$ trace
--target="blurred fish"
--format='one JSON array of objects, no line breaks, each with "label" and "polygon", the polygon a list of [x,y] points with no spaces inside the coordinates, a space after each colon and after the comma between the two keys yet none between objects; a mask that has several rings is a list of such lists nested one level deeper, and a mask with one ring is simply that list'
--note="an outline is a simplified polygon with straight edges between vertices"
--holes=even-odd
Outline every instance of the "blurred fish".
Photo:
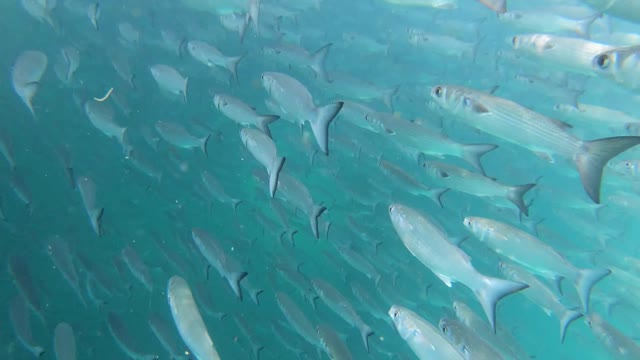
[{"label": "blurred fish", "polygon": [[174,333],[176,331],[171,328],[169,323],[160,315],[157,313],[150,313],[148,323],[152,331],[158,340],[169,354],[169,360],[184,360],[188,359],[185,354],[185,350],[179,350],[178,342],[175,338]]},{"label": "blurred fish", "polygon": [[319,324],[316,329],[322,346],[325,352],[329,357],[330,359],[337,360],[351,360],[352,356],[347,346],[333,329],[329,326],[325,324]]},{"label": "blurred fish", "polygon": [[401,6],[429,7],[432,8],[446,10],[452,10],[458,8],[458,0],[382,0],[390,4]]},{"label": "blurred fish", "polygon": [[101,10],[100,3],[98,2],[91,2],[87,7],[87,15],[89,19],[91,24],[96,30],[100,30],[100,24],[99,22],[101,14]]},{"label": "blurred fish", "polygon": [[127,127],[120,127],[114,120],[115,115],[112,107],[106,102],[101,102],[94,100],[88,100],[84,106],[84,110],[92,125],[106,136],[118,140],[120,144],[124,147],[125,142],[125,138],[127,131]]},{"label": "blurred fish", "polygon": [[252,126],[257,128],[270,137],[271,135],[268,125],[280,118],[276,115],[259,115],[255,109],[246,104],[242,100],[225,94],[215,94],[213,100],[215,107],[219,110],[226,116],[238,124],[245,127]]},{"label": "blurred fish", "polygon": [[295,331],[311,345],[317,348],[322,348],[321,340],[314,326],[289,296],[282,292],[276,292],[276,301],[283,314]]},{"label": "blurred fish", "polygon": [[320,149],[324,154],[329,155],[328,145],[329,141],[328,130],[330,124],[342,108],[345,103],[339,102],[321,107],[316,107],[312,96],[304,85],[297,80],[285,74],[272,72],[264,72],[261,76],[263,86],[272,98],[279,106],[289,119],[298,123],[302,126],[307,122],[310,124],[317,143]]},{"label": "blurred fish", "polygon": [[31,353],[37,358],[38,358],[44,354],[44,348],[41,346],[33,339],[29,313],[29,309],[24,299],[19,296],[15,296],[10,300],[8,308],[9,312],[9,318],[13,326],[16,336],[25,349]]},{"label": "blurred fish", "polygon": [[[48,63],[48,59],[46,55],[39,51],[29,50],[20,54],[13,63],[12,70],[12,83],[13,89],[27,107],[35,118],[35,113],[32,102],[41,85],[40,81],[46,71]],[[27,0],[31,2],[36,0]]]},{"label": "blurred fish", "polygon": [[640,358],[640,346],[632,339],[625,335],[605,320],[597,313],[593,313],[585,316],[585,320],[587,324],[591,329],[593,333],[596,337],[615,359],[626,359],[630,360]]},{"label": "blurred fish", "polygon": [[123,248],[121,252],[122,259],[131,273],[137,280],[141,282],[148,291],[153,292],[153,281],[150,270],[140,257],[138,253],[131,247],[128,245]]},{"label": "blurred fish", "polygon": [[141,349],[138,342],[134,341],[135,337],[132,337],[129,330],[124,323],[121,317],[115,313],[111,311],[107,313],[107,320],[106,320],[108,329],[119,348],[128,356],[133,359],[144,360],[154,360],[159,359],[157,355],[150,354]]},{"label": "blurred fish", "polygon": [[216,48],[202,41],[192,40],[187,43],[187,48],[190,54],[198,61],[210,67],[217,66],[225,68],[230,72],[236,81],[238,81],[237,68],[239,62],[243,59],[244,55],[240,56],[226,56],[223,54]]},{"label": "blurred fish", "polygon": [[240,136],[243,143],[253,156],[267,171],[269,178],[269,193],[272,198],[274,197],[279,183],[279,176],[285,161],[285,157],[278,156],[277,150],[273,141],[264,133],[255,129],[243,128],[240,132]]},{"label": "blurred fish", "polygon": [[181,125],[175,122],[157,121],[154,126],[161,138],[170,144],[179,148],[189,149],[198,148],[203,152],[206,157],[208,157],[207,146],[211,135],[209,134],[201,138],[198,138],[191,134]]},{"label": "blurred fish", "polygon": [[438,324],[439,328],[446,337],[466,359],[480,360],[482,359],[489,360],[493,359],[497,360],[504,359],[500,353],[479,337],[473,329],[468,327],[463,323],[458,320],[444,317],[440,319]]},{"label": "blurred fish", "polygon": [[556,9],[539,8],[530,10],[512,10],[498,15],[499,21],[521,30],[553,34],[558,33],[574,33],[581,37],[590,38],[590,26],[601,14],[596,12],[591,16],[580,19],[574,19],[556,11]]},{"label": "blurred fish", "polygon": [[205,170],[201,174],[202,182],[209,193],[212,196],[222,203],[227,203],[231,205],[235,213],[237,214],[237,206],[243,201],[238,199],[233,198],[226,193],[222,184],[210,173]]},{"label": "blurred fish", "polygon": [[328,82],[332,81],[329,77],[325,68],[325,64],[328,53],[333,43],[329,43],[319,49],[315,53],[310,53],[304,48],[290,44],[282,44],[270,47],[265,47],[261,50],[266,56],[271,57],[291,67],[296,67],[303,68],[310,67],[314,72],[316,78],[324,82]]},{"label": "blurred fish", "polygon": [[233,12],[232,13],[222,14],[219,17],[220,21],[224,28],[230,31],[235,32],[239,34],[240,43],[243,43],[245,36],[247,27],[249,23],[249,18],[248,14]]},{"label": "blurred fish", "polygon": [[66,281],[75,293],[84,307],[88,306],[87,305],[81,290],[79,277],[73,261],[72,253],[68,242],[63,238],[59,236],[52,236],[49,240],[46,246],[47,252],[56,267],[61,273]]},{"label": "blurred fish", "polygon": [[187,91],[188,77],[183,77],[177,70],[170,66],[162,64],[156,64],[149,67],[152,76],[161,90],[175,96],[182,96],[184,100],[184,103],[187,103]]},{"label": "blurred fish", "polygon": [[632,46],[628,47],[614,48],[610,50],[602,52],[594,56],[592,62],[592,66],[598,74],[609,78],[622,85],[631,89],[638,89],[640,86],[640,46]]},{"label": "blurred fish", "polygon": [[68,323],[62,322],[57,325],[54,330],[54,350],[57,360],[76,360],[76,343],[74,333],[72,327]]},{"label": "blurred fish", "polygon": [[174,321],[182,338],[197,360],[220,360],[220,358],[203,321],[193,297],[191,290],[187,282],[182,278],[178,276],[174,276],[169,279],[167,287],[167,295],[169,304]]}]

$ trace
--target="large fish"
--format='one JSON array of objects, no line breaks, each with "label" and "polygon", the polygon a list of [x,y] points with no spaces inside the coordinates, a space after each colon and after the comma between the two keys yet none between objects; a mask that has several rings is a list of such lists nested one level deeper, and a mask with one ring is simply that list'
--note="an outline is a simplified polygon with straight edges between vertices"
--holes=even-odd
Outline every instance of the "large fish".
[{"label": "large fish", "polygon": [[274,197],[279,183],[279,176],[285,161],[285,157],[278,156],[276,146],[269,136],[259,130],[247,128],[243,128],[240,132],[241,139],[246,148],[250,151],[254,158],[264,166],[269,176],[269,193],[272,198]]},{"label": "large fish", "polygon": [[312,96],[304,85],[297,80],[285,74],[273,72],[265,72],[261,76],[263,86],[285,114],[287,118],[300,124],[302,127],[307,121],[310,125],[318,145],[322,152],[328,155],[328,132],[330,124],[342,108],[344,104],[343,101],[320,107],[316,107]]},{"label": "large fish", "polygon": [[174,276],[169,279],[167,287],[167,296],[172,315],[177,328],[182,338],[197,360],[220,360],[219,356],[198,309],[189,286],[187,282],[182,278],[178,276]]},{"label": "large fish", "polygon": [[471,263],[470,258],[466,253],[448,240],[448,236],[434,223],[414,209],[398,204],[391,204],[389,208],[389,215],[397,233],[408,250],[429,269],[443,282],[450,288],[454,282],[460,282],[473,291],[480,303],[492,327],[495,332],[496,306],[497,302],[508,295],[527,288],[527,284],[485,276],[477,271]]},{"label": "large fish", "polygon": [[27,107],[34,117],[35,113],[32,102],[40,86],[40,82],[47,69],[48,59],[46,55],[39,51],[29,50],[20,54],[13,63],[12,72],[12,83],[13,89]]},{"label": "large fish", "polygon": [[600,203],[600,190],[604,167],[611,158],[640,143],[640,136],[622,136],[586,141],[572,135],[570,131],[571,126],[533,111],[514,102],[476,90],[459,86],[437,85],[432,88],[431,93],[432,98],[445,109],[458,117],[466,123],[475,128],[527,149],[551,161],[557,156],[574,162],[578,170],[585,191],[595,203]]},{"label": "large fish", "polygon": [[561,289],[560,284],[562,279],[567,278],[573,282],[581,301],[583,312],[588,313],[589,299],[592,287],[599,281],[611,273],[609,269],[579,269],[570,263],[552,247],[532,235],[510,225],[492,219],[468,216],[463,221],[464,225],[481,241],[498,253],[522,265],[532,272],[541,276],[555,281],[558,289]]},{"label": "large fish", "polygon": [[411,349],[419,360],[461,360],[465,359],[462,354],[455,349],[441,334],[439,330],[417,314],[410,310],[394,304],[389,310],[388,313],[392,320],[398,333]]}]

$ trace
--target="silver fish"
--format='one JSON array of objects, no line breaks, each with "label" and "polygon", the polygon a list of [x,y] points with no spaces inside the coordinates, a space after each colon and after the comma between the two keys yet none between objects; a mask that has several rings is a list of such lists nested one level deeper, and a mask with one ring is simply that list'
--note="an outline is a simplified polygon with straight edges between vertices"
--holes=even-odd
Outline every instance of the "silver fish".
[{"label": "silver fish", "polygon": [[249,18],[248,14],[241,13],[237,12],[231,12],[233,13],[221,14],[219,17],[220,21],[224,28],[230,31],[237,32],[239,35],[240,43],[243,43],[245,36],[247,27],[249,23]]},{"label": "silver fish", "polygon": [[261,50],[265,55],[273,58],[291,67],[306,67],[310,68],[314,71],[316,78],[324,82],[329,82],[331,81],[325,69],[325,64],[328,53],[332,45],[330,42],[313,53],[311,53],[301,47],[289,44],[283,44],[272,47],[265,47]]},{"label": "silver fish", "polygon": [[210,173],[205,170],[201,174],[201,179],[205,187],[209,193],[219,201],[223,203],[227,203],[231,205],[235,213],[237,214],[237,207],[243,201],[238,199],[233,198],[226,193],[222,184]]},{"label": "silver fish", "polygon": [[473,291],[481,305],[494,331],[496,315],[495,311],[497,302],[507,296],[528,287],[527,284],[485,276],[478,272],[473,266],[468,255],[448,240],[448,236],[432,221],[415,210],[406,206],[398,204],[391,204],[388,211],[395,230],[404,244],[410,252],[428,268],[444,283],[450,288],[454,282],[459,282],[466,286]]},{"label": "silver fish", "polygon": [[322,346],[326,354],[333,360],[350,360],[353,358],[347,346],[344,342],[333,329],[329,326],[325,324],[319,324],[316,329]]},{"label": "silver fish", "polygon": [[189,133],[183,126],[175,122],[157,121],[154,126],[159,135],[168,143],[177,147],[187,149],[198,148],[208,157],[207,147],[211,134],[209,134],[202,138],[198,138]]},{"label": "silver fish", "polygon": [[170,94],[183,97],[185,103],[187,103],[187,88],[189,77],[183,77],[177,70],[170,66],[162,64],[157,64],[149,67],[152,76],[161,90],[168,92]]},{"label": "silver fish", "polygon": [[411,349],[419,360],[462,360],[465,358],[441,335],[440,331],[417,314],[408,309],[394,304],[389,310],[388,314],[392,319],[398,333]]},{"label": "silver fish", "polygon": [[10,301],[8,309],[9,311],[9,317],[17,337],[19,341],[24,347],[28,351],[38,358],[44,353],[44,348],[36,343],[32,335],[32,331],[30,322],[29,309],[24,299],[19,296],[15,296]]},{"label": "silver fish", "polygon": [[250,151],[254,158],[259,161],[267,171],[269,178],[269,193],[272,198],[274,197],[279,183],[279,176],[285,161],[285,157],[278,156],[276,146],[269,136],[259,130],[247,128],[243,128],[240,132],[241,139],[246,148]]},{"label": "silver fish", "polygon": [[571,264],[553,248],[532,235],[510,225],[492,219],[467,216],[463,221],[464,225],[481,241],[498,253],[522,265],[532,272],[549,279],[555,280],[557,288],[561,290],[560,283],[563,278],[572,280],[582,303],[583,313],[588,313],[589,298],[592,287],[598,282],[611,273],[610,269],[580,269]]},{"label": "silver fish", "polygon": [[320,339],[313,325],[296,304],[289,296],[282,292],[276,292],[276,301],[280,309],[289,323],[298,334],[314,347],[321,348]]},{"label": "silver fish", "polygon": [[136,279],[141,282],[148,291],[153,292],[153,281],[150,270],[140,257],[138,253],[131,247],[128,245],[123,248],[121,252],[122,259],[123,259],[129,270]]},{"label": "silver fish", "polygon": [[280,118],[276,115],[261,115],[257,114],[255,109],[246,104],[241,100],[226,94],[215,94],[213,100],[214,104],[224,115],[240,125],[245,126],[252,126],[260,129],[264,133],[270,137],[271,135],[268,125]]},{"label": "silver fish", "polygon": [[99,102],[95,100],[90,100],[85,103],[84,108],[86,114],[93,126],[105,135],[111,138],[115,138],[123,147],[125,143],[125,138],[127,131],[127,127],[120,127],[114,120],[114,112],[111,106],[106,102]]},{"label": "silver fish", "polygon": [[134,337],[124,323],[121,317],[115,313],[111,311],[107,313],[107,327],[119,348],[132,359],[141,360],[157,360],[159,356],[147,353],[145,351],[140,349],[140,344],[136,342]]},{"label": "silver fish", "polygon": [[215,66],[226,68],[232,75],[236,81],[238,81],[237,68],[239,62],[243,59],[244,55],[240,56],[226,56],[223,54],[216,48],[202,41],[192,40],[187,43],[187,48],[190,54],[198,61],[210,67]]},{"label": "silver fish", "polygon": [[174,334],[175,330],[171,329],[170,325],[166,320],[166,319],[157,313],[151,313],[149,316],[148,323],[152,331],[158,340],[167,351],[171,360],[187,360],[188,358],[185,354],[185,350],[178,350],[178,341],[176,341]]},{"label": "silver fish", "polygon": [[48,59],[46,55],[39,51],[29,50],[20,54],[13,63],[12,70],[12,83],[13,89],[27,107],[35,118],[35,113],[32,102],[40,86],[40,82],[47,69]]},{"label": "silver fish", "polygon": [[307,122],[310,124],[317,143],[319,147],[324,154],[328,155],[328,129],[330,124],[342,108],[345,103],[339,102],[321,107],[316,107],[312,96],[304,85],[297,80],[285,74],[272,72],[265,72],[261,76],[263,86],[279,106],[289,119],[297,122],[302,126]]},{"label": "silver fish", "polygon": [[54,333],[54,350],[57,360],[76,360],[76,343],[74,334],[73,329],[68,323],[63,322],[58,324],[55,328]]},{"label": "silver fish", "polygon": [[633,136],[608,138],[586,141],[573,136],[570,132],[570,125],[535,112],[512,101],[475,90],[458,86],[438,85],[432,88],[431,96],[441,106],[473,127],[509,142],[522,147],[553,161],[555,155],[575,162],[585,191],[595,203],[600,203],[600,191],[603,169],[609,160],[624,151],[640,143],[640,137]]},{"label": "silver fish", "polygon": [[185,343],[198,360],[219,360],[220,358],[212,340],[203,321],[188,284],[184,279],[178,276],[174,276],[169,279],[167,287],[167,296],[173,318],[180,334]]},{"label": "silver fish", "polygon": [[316,239],[319,239],[318,222],[318,218],[326,209],[326,207],[322,205],[316,205],[309,191],[306,186],[295,178],[285,173],[281,173],[278,179],[278,185],[277,185],[279,197],[283,199],[308,216],[309,222],[312,232]]},{"label": "silver fish", "polygon": [[440,319],[438,326],[440,330],[449,341],[453,345],[457,348],[459,352],[463,354],[466,359],[473,360],[503,360],[502,355],[477,335],[474,329],[468,327],[463,323],[455,319],[445,318]]}]

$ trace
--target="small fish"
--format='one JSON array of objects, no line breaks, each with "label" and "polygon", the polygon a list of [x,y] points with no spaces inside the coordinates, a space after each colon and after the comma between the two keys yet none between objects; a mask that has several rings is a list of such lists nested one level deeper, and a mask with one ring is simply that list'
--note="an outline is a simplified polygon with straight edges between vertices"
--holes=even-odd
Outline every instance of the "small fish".
[{"label": "small fish", "polygon": [[428,7],[436,9],[445,10],[452,10],[458,8],[458,0],[383,0],[388,3],[399,6],[422,7]]},{"label": "small fish", "polygon": [[227,203],[231,205],[235,213],[237,214],[237,207],[243,201],[238,199],[233,198],[226,193],[222,184],[210,173],[205,170],[201,174],[201,178],[202,182],[209,193],[219,201],[223,203]]},{"label": "small fish", "polygon": [[258,115],[255,109],[246,104],[241,100],[226,94],[215,94],[213,100],[215,107],[223,113],[227,117],[242,126],[252,126],[257,128],[270,137],[271,135],[268,125],[279,119],[279,116],[275,115]]},{"label": "small fish", "polygon": [[159,356],[147,353],[144,350],[140,349],[140,344],[134,340],[135,338],[126,326],[121,317],[113,312],[109,311],[107,314],[107,327],[119,348],[128,356],[132,359],[143,360],[157,360]]},{"label": "small fish", "polygon": [[432,221],[415,210],[406,206],[398,204],[391,204],[388,209],[390,218],[397,233],[405,246],[422,264],[428,268],[444,283],[450,288],[454,282],[459,282],[466,286],[473,291],[481,305],[493,330],[495,331],[496,307],[498,301],[505,297],[528,287],[527,284],[485,276],[477,271],[471,263],[470,258],[464,251],[449,241],[447,235]]},{"label": "small fish", "polygon": [[25,349],[38,358],[44,354],[44,348],[36,343],[32,335],[32,331],[30,321],[30,316],[29,309],[24,299],[19,296],[15,296],[10,300],[8,308],[9,312],[9,317],[14,329],[16,336]]},{"label": "small fish", "polygon": [[312,96],[304,85],[297,80],[285,74],[273,72],[264,72],[261,76],[263,86],[274,100],[287,115],[288,119],[296,122],[303,126],[307,121],[310,125],[317,143],[321,151],[328,156],[328,133],[329,125],[342,109],[344,102],[339,102],[321,107],[316,107]]},{"label": "small fish", "polygon": [[238,64],[244,57],[244,55],[240,56],[226,56],[223,54],[216,48],[202,41],[192,40],[187,43],[187,48],[190,54],[198,61],[210,67],[217,66],[225,68],[230,72],[236,81],[238,81],[237,68]]},{"label": "small fish", "polygon": [[310,53],[305,49],[301,47],[289,44],[283,44],[271,47],[264,47],[262,50],[263,54],[279,61],[290,67],[305,68],[309,68],[313,70],[315,74],[315,77],[323,82],[331,82],[329,77],[325,68],[325,64],[328,53],[332,46],[332,42],[325,45],[313,53]]},{"label": "small fish", "polygon": [[172,328],[167,320],[159,314],[154,312],[149,315],[148,323],[152,331],[158,340],[167,351],[171,360],[184,360],[188,359],[185,354],[185,350],[180,350],[179,347],[178,342],[175,337],[175,330]]},{"label": "small fish", "polygon": [[90,100],[85,103],[84,107],[85,113],[94,127],[108,137],[116,139],[123,147],[126,141],[127,127],[120,127],[114,120],[115,115],[112,107],[107,102],[99,102],[95,100]]},{"label": "small fish", "polygon": [[75,293],[84,307],[88,306],[87,305],[81,290],[79,277],[73,261],[72,253],[68,242],[63,238],[59,236],[52,236],[49,240],[46,246],[46,249],[55,266],[61,273],[66,281]]},{"label": "small fish", "polygon": [[32,115],[35,117],[35,111],[32,104],[34,98],[41,85],[40,81],[46,71],[48,63],[48,59],[46,55],[39,51],[29,50],[20,54],[13,63],[12,70],[12,83],[13,89],[27,107]]},{"label": "small fish", "polygon": [[467,216],[463,221],[464,225],[481,241],[498,253],[522,265],[532,272],[541,276],[555,281],[557,289],[561,289],[561,280],[567,278],[573,282],[581,301],[583,312],[588,314],[589,300],[592,287],[598,282],[611,273],[610,269],[580,269],[570,263],[552,247],[532,235],[510,225],[492,219]]},{"label": "small fish", "polygon": [[26,207],[29,213],[33,212],[32,203],[32,194],[30,188],[19,173],[13,172],[10,177],[10,186],[14,193],[17,197]]},{"label": "small fish", "polygon": [[174,276],[169,279],[167,287],[167,296],[174,322],[184,342],[198,360],[221,360],[206,327],[194,299],[190,288],[187,282],[182,278],[178,276]]},{"label": "small fish", "polygon": [[551,9],[542,8],[542,9],[525,10],[517,11],[519,10],[504,12],[498,15],[499,21],[512,26],[527,31],[556,34],[554,33],[574,33],[581,37],[590,38],[590,26],[597,18],[601,16],[599,13],[594,13],[594,15],[580,19],[574,19]]},{"label": "small fish", "polygon": [[493,348],[487,343],[476,333],[474,329],[468,327],[463,323],[455,319],[445,317],[440,319],[438,326],[444,335],[456,349],[468,359],[479,360],[504,360],[501,354]]},{"label": "small fish", "polygon": [[317,348],[322,348],[320,338],[315,328],[308,318],[304,314],[300,308],[296,304],[289,296],[282,292],[276,292],[276,301],[278,306],[289,323],[296,332],[311,345]]},{"label": "small fish", "polygon": [[160,137],[170,144],[179,148],[189,149],[198,148],[208,157],[207,147],[211,134],[206,135],[205,137],[199,138],[192,135],[181,125],[175,122],[157,121],[154,126]]},{"label": "small fish", "polygon": [[121,252],[122,258],[130,271],[135,278],[142,283],[149,292],[153,292],[153,281],[150,270],[140,257],[136,250],[128,245],[123,248]]},{"label": "small fish", "polygon": [[177,70],[170,66],[162,64],[157,64],[149,67],[152,76],[161,90],[176,96],[182,96],[185,104],[187,102],[187,88],[189,77],[183,77]]},{"label": "small fish", "polygon": [[54,351],[57,360],[76,360],[76,343],[73,328],[68,323],[62,322],[57,325],[54,330]]},{"label": "small fish", "polygon": [[264,166],[267,171],[269,178],[269,193],[272,198],[274,197],[279,183],[279,176],[285,161],[285,157],[278,156],[276,146],[269,136],[258,130],[247,128],[243,128],[240,132],[241,139],[246,148],[250,151],[254,158]]},{"label": "small fish", "polygon": [[325,324],[319,324],[316,329],[323,349],[330,359],[335,360],[350,360],[353,358],[346,344],[331,327]]},{"label": "small fish", "polygon": [[392,320],[398,333],[411,349],[419,360],[461,360],[465,359],[441,334],[439,330],[417,314],[408,309],[397,305],[394,305],[389,308],[388,314]]}]

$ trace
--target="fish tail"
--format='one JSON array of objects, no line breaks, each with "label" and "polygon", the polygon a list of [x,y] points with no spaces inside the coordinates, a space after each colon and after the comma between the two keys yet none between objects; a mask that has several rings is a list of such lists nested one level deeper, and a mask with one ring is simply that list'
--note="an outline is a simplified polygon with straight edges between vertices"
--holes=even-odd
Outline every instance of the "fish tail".
[{"label": "fish tail", "polygon": [[187,90],[189,77],[187,77],[184,79],[183,90],[182,88],[183,94],[183,96],[185,104],[187,103]]},{"label": "fish tail", "polygon": [[312,55],[311,60],[311,64],[310,66],[316,74],[316,78],[325,82],[331,82],[328,77],[325,67],[326,58],[331,47],[333,43],[329,43],[318,50]]},{"label": "fish tail", "polygon": [[245,17],[245,19],[242,25],[239,30],[239,34],[240,42],[242,45],[246,34],[246,31],[248,27],[250,19],[250,16],[248,12]]},{"label": "fish tail", "polygon": [[399,90],[400,86],[399,85],[387,90],[383,93],[383,95],[382,99],[384,103],[392,112],[394,111],[393,98],[397,93]]},{"label": "fish tail", "polygon": [[102,227],[101,220],[104,213],[104,208],[100,208],[92,211],[91,218],[91,224],[98,237],[102,236]]},{"label": "fish tail", "polygon": [[255,359],[258,360],[260,359],[260,357],[259,355],[261,351],[262,350],[264,349],[264,345],[260,344],[255,344],[257,345],[253,345],[252,348],[254,355]]},{"label": "fish tail", "polygon": [[480,171],[485,176],[485,172],[481,162],[481,157],[487,153],[499,147],[493,144],[464,144],[462,147],[462,157],[465,161],[476,169]]},{"label": "fish tail", "polygon": [[620,137],[613,137],[584,142],[580,147],[574,156],[574,160],[578,169],[583,186],[590,198],[596,203],[600,204],[600,190],[603,172],[604,167],[610,159],[618,155],[628,149],[636,145],[640,144],[640,136],[622,136]]},{"label": "fish tail", "polygon": [[575,309],[565,309],[565,310],[560,317],[560,335],[561,343],[563,343],[565,338],[568,327],[572,322],[582,317],[584,315]]},{"label": "fish tail", "polygon": [[233,272],[228,275],[227,279],[229,284],[232,288],[234,292],[241,301],[243,300],[242,292],[240,286],[240,281],[245,277],[249,274],[248,273],[243,271],[244,272]]},{"label": "fish tail", "polygon": [[269,191],[271,198],[273,198],[277,189],[279,175],[283,167],[286,157],[278,157],[272,165],[268,172],[269,172]]},{"label": "fish tail", "polygon": [[575,286],[582,304],[582,309],[584,313],[588,313],[590,293],[593,286],[598,282],[611,273],[611,270],[607,269],[580,269],[577,277],[575,280]]},{"label": "fish tail", "polygon": [[507,195],[508,200],[517,206],[521,213],[528,217],[528,207],[524,201],[524,196],[529,190],[533,188],[536,184],[527,184],[523,185],[513,186],[509,188]]},{"label": "fish tail", "polygon": [[259,37],[260,34],[259,29],[259,14],[260,4],[261,0],[250,0],[249,3],[249,9],[248,14],[252,23],[253,23],[254,29],[256,33]]},{"label": "fish tail", "polygon": [[442,208],[443,208],[442,200],[441,199],[444,194],[450,190],[449,188],[432,188],[425,193],[425,195],[429,197],[433,202],[437,204]]},{"label": "fish tail", "polygon": [[264,133],[271,138],[271,133],[269,128],[268,125],[281,118],[277,115],[263,115],[258,118],[258,126],[263,133]]},{"label": "fish tail", "polygon": [[232,74],[232,75],[236,81],[236,83],[238,82],[237,67],[239,63],[246,55],[247,54],[245,54],[238,56],[229,58],[227,64],[227,68]]},{"label": "fish tail", "polygon": [[208,159],[208,152],[207,148],[210,137],[211,139],[211,134],[206,135],[208,136],[203,137],[200,141],[200,148],[203,152]]},{"label": "fish tail", "polygon": [[315,112],[316,114],[315,118],[310,124],[318,145],[325,155],[329,155],[328,144],[328,135],[329,125],[337,115],[344,105],[344,102],[337,102],[332,104],[317,108]]},{"label": "fish tail", "polygon": [[118,141],[124,146],[126,141],[126,135],[128,131],[128,128],[125,127],[120,130],[120,133],[118,137]]},{"label": "fish tail", "polygon": [[481,286],[474,291],[488,319],[493,330],[495,331],[496,314],[495,314],[497,302],[503,298],[509,295],[529,287],[527,284],[519,282],[484,276],[481,278]]},{"label": "fish tail", "polygon": [[374,334],[374,331],[366,324],[362,323],[359,327],[359,329],[365,348],[367,351],[369,354],[369,350],[368,337]]},{"label": "fish tail", "polygon": [[310,226],[311,226],[314,235],[316,239],[319,239],[318,222],[318,218],[326,209],[326,207],[322,206],[314,205],[309,215]]},{"label": "fish tail", "polygon": [[597,19],[601,17],[603,15],[600,13],[596,13],[596,14],[580,20],[577,23],[577,25],[575,31],[577,35],[586,39],[590,39],[590,28],[593,23]]},{"label": "fish tail", "polygon": [[244,200],[236,199],[232,199],[231,201],[234,212],[234,214],[238,215],[237,214],[237,208],[243,201]]},{"label": "fish tail", "polygon": [[251,291],[251,297],[255,304],[259,306],[260,305],[258,295],[264,292],[264,290],[262,289],[255,289]]}]

